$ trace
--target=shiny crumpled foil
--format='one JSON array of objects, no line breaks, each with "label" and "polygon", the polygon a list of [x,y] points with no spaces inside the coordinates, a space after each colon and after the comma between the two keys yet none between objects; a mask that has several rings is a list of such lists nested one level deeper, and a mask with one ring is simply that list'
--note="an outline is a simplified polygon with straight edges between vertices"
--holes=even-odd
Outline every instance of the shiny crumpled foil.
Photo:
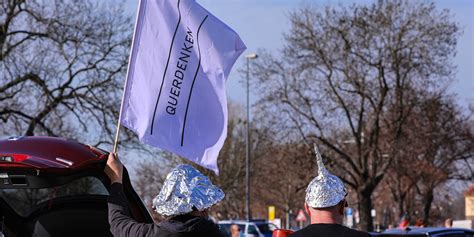
[{"label": "shiny crumpled foil", "polygon": [[306,195],[305,200],[308,205],[314,208],[322,208],[334,206],[344,199],[347,194],[343,183],[338,177],[328,172],[325,167],[321,156],[315,144],[314,150],[315,149],[316,156],[318,168],[318,176],[313,179],[308,186],[306,190]]},{"label": "shiny crumpled foil", "polygon": [[221,189],[212,184],[210,180],[191,165],[179,165],[172,170],[168,175],[159,194],[153,199],[153,207],[160,215],[167,216],[174,216],[189,213],[193,211],[193,207],[200,211],[202,211],[221,201],[225,195]]}]

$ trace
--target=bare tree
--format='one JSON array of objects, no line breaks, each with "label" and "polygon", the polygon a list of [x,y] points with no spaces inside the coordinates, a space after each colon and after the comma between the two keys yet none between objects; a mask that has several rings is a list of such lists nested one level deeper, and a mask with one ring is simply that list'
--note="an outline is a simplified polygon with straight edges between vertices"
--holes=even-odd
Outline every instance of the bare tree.
[{"label": "bare tree", "polygon": [[391,205],[394,219],[390,222],[399,221],[405,213],[409,212],[412,207],[412,200],[410,200],[413,195],[416,184],[414,177],[411,172],[412,170],[411,163],[406,160],[404,161],[401,159],[395,159],[392,166],[388,170],[386,179],[384,181],[381,185],[380,189],[380,193],[389,193],[391,197],[386,197],[380,201],[384,203],[394,203]]},{"label": "bare tree", "polygon": [[[437,11],[433,3],[395,0],[391,1],[381,0],[368,6],[356,5],[349,7],[328,7],[323,10],[305,6],[290,15],[291,29],[285,36],[286,45],[280,56],[274,56],[262,51],[253,68],[254,86],[260,96],[259,110],[267,112],[261,118],[283,133],[286,138],[303,138],[308,145],[315,140],[327,149],[333,163],[342,170],[339,174],[346,183],[358,193],[361,229],[372,230],[372,219],[370,213],[372,206],[371,195],[384,177],[398,151],[402,148],[399,143],[407,118],[417,103],[418,91],[434,90],[454,76],[451,60],[455,52],[456,40],[459,33],[458,25],[451,20],[448,11]],[[286,136],[292,131],[293,137]]]},{"label": "bare tree", "polygon": [[263,154],[253,163],[255,167],[259,167],[254,172],[252,178],[257,181],[252,183],[254,192],[255,203],[254,210],[261,216],[265,217],[267,213],[267,207],[271,205],[276,207],[276,216],[281,218],[283,222],[291,225],[292,221],[290,213],[297,213],[298,209],[303,209],[304,200],[306,188],[309,183],[316,175],[316,161],[314,155],[311,150],[301,143],[295,142],[296,143],[280,144],[275,142],[265,148]]},{"label": "bare tree", "polygon": [[[472,128],[472,118],[457,106],[452,97],[442,93],[423,95],[421,100],[407,119],[407,126],[402,135],[402,148],[392,163],[384,180],[379,186],[374,196],[375,202],[385,203],[381,207],[397,207],[397,210],[393,210],[397,215],[391,219],[392,223],[399,220],[405,213],[409,213],[413,220],[423,221],[424,225],[433,225],[454,214],[448,210],[442,211],[443,204],[445,208],[453,202],[447,193],[457,191],[445,185],[451,180],[472,182],[474,175],[472,170],[474,163],[474,138]],[[390,193],[391,197],[383,194]]]},{"label": "bare tree", "polygon": [[411,148],[410,154],[403,157],[401,162],[405,162],[410,164],[407,175],[412,178],[413,182],[418,193],[422,197],[423,215],[423,220],[425,224],[429,224],[432,204],[436,195],[435,190],[448,181],[453,179],[470,181],[474,181],[473,163],[474,165],[474,133],[470,130],[473,122],[469,116],[464,115],[452,99],[441,94],[430,95],[421,103],[419,107],[408,120],[411,128],[410,130],[405,133],[409,136],[404,136],[406,144],[406,148]]},{"label": "bare tree", "polygon": [[0,87],[0,117],[2,124],[1,134],[65,136],[98,145],[104,143],[110,144],[118,116],[118,111],[125,70],[127,65],[132,26],[130,19],[124,15],[120,5],[110,2],[70,1],[7,0],[0,3]]}]

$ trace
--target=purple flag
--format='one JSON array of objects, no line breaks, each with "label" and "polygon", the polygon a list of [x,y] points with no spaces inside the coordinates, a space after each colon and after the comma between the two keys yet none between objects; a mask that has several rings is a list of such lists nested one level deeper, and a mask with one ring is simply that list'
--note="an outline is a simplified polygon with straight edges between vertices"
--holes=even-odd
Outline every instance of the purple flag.
[{"label": "purple flag", "polygon": [[136,133],[141,141],[153,146],[175,153],[200,165],[218,173],[217,158],[226,137],[227,129],[227,105],[225,83],[234,63],[246,47],[234,31],[193,0],[141,0],[135,31],[121,118],[121,123]]}]

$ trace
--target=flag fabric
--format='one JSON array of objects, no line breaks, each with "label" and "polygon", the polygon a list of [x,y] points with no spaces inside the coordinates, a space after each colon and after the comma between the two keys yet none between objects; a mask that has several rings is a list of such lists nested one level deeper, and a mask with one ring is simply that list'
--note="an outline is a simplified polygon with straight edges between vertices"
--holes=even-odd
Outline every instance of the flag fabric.
[{"label": "flag fabric", "polygon": [[141,0],[134,35],[122,107],[121,124],[135,132],[142,142],[172,152],[218,173],[217,157],[226,137],[227,131],[227,105],[225,83],[233,65],[246,47],[237,34],[229,27],[193,0]]}]

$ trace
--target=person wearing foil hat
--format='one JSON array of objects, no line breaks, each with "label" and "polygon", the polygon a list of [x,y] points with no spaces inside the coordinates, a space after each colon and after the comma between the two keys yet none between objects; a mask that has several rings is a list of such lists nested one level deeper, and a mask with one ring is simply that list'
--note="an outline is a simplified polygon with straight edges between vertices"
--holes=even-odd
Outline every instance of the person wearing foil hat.
[{"label": "person wearing foil hat", "polygon": [[218,226],[209,219],[208,214],[209,208],[223,199],[225,195],[221,189],[213,185],[208,178],[190,165],[180,165],[173,169],[168,175],[159,194],[153,199],[153,209],[167,219],[157,224],[151,223],[139,223],[131,217],[122,185],[122,180],[123,166],[120,161],[115,155],[111,153],[108,158],[105,172],[110,179],[112,184],[108,201],[110,230],[113,235],[122,237],[135,236],[181,237],[224,237]]},{"label": "person wearing foil hat", "polygon": [[343,226],[344,208],[347,207],[347,203],[346,199],[347,193],[342,181],[336,176],[328,172],[325,167],[320,154],[316,146],[315,145],[315,150],[318,168],[318,175],[311,181],[306,190],[305,205],[305,209],[310,217],[311,224],[304,228],[289,235],[291,237],[307,237],[305,236],[336,237],[342,236],[347,237],[369,237],[368,233],[359,231]]}]

